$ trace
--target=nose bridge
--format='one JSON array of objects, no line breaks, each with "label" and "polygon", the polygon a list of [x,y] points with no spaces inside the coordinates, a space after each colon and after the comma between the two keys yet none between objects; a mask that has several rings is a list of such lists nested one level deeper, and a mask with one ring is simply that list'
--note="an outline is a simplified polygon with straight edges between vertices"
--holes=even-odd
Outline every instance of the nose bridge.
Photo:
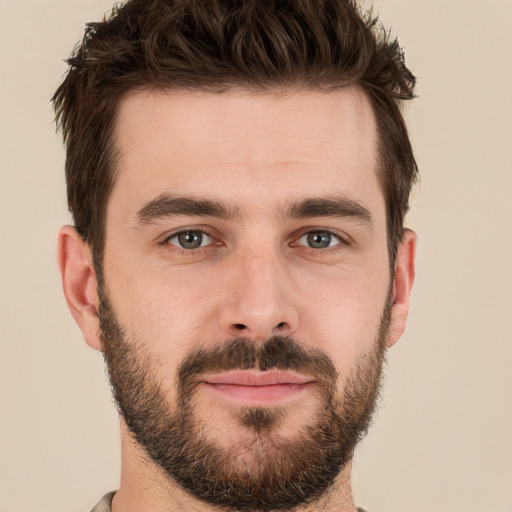
[{"label": "nose bridge", "polygon": [[277,249],[271,243],[264,246],[253,247],[244,251],[244,255],[237,259],[238,263],[231,289],[231,293],[221,315],[221,326],[223,330],[231,335],[248,337],[257,340],[263,340],[275,334],[288,335],[297,329],[298,315],[290,291],[289,277],[284,260]]}]

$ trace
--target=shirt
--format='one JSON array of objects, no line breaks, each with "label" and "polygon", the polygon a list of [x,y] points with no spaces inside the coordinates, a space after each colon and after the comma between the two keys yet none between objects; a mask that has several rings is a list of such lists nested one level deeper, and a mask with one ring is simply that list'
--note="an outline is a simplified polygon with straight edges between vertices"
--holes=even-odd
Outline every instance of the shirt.
[{"label": "shirt", "polygon": [[[115,496],[115,491],[112,491],[104,496],[98,503],[91,511],[92,512],[111,512],[111,505],[114,494]],[[357,508],[357,512],[365,512],[365,510],[361,508]]]}]

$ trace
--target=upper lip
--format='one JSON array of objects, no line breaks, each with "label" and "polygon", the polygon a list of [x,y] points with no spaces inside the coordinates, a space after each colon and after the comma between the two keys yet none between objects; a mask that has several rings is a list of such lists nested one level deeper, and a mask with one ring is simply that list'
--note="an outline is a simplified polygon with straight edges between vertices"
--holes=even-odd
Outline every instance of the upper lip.
[{"label": "upper lip", "polygon": [[209,384],[223,384],[245,386],[263,386],[283,384],[303,384],[314,381],[312,377],[302,375],[287,371],[269,370],[271,371],[249,371],[239,370],[205,377],[200,380]]}]

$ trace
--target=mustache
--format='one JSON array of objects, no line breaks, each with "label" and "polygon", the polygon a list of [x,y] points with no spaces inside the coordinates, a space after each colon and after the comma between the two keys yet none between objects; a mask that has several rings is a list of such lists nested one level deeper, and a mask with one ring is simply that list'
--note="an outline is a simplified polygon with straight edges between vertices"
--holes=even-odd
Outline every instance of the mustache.
[{"label": "mustache", "polygon": [[243,338],[238,338],[207,348],[202,347],[189,354],[181,364],[178,373],[178,388],[182,391],[181,395],[192,387],[197,380],[197,377],[209,373],[218,373],[233,370],[249,370],[253,369],[263,371],[274,369],[295,371],[313,376],[316,380],[330,388],[335,385],[338,375],[333,362],[327,354],[319,349],[308,347],[290,336],[274,336],[262,343],[256,343],[253,339]]}]

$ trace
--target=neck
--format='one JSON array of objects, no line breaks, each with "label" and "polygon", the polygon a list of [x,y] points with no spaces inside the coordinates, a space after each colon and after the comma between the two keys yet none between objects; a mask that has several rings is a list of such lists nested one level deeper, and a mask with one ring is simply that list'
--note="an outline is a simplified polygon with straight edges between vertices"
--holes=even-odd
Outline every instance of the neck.
[{"label": "neck", "polygon": [[[112,512],[188,512],[220,512],[225,509],[204,503],[196,499],[183,489],[170,478],[154,463],[131,437],[123,423],[121,431],[121,479],[119,489],[115,495],[112,504]],[[328,494],[312,504],[295,508],[293,512],[356,512],[352,497],[350,463],[338,475]]]}]

